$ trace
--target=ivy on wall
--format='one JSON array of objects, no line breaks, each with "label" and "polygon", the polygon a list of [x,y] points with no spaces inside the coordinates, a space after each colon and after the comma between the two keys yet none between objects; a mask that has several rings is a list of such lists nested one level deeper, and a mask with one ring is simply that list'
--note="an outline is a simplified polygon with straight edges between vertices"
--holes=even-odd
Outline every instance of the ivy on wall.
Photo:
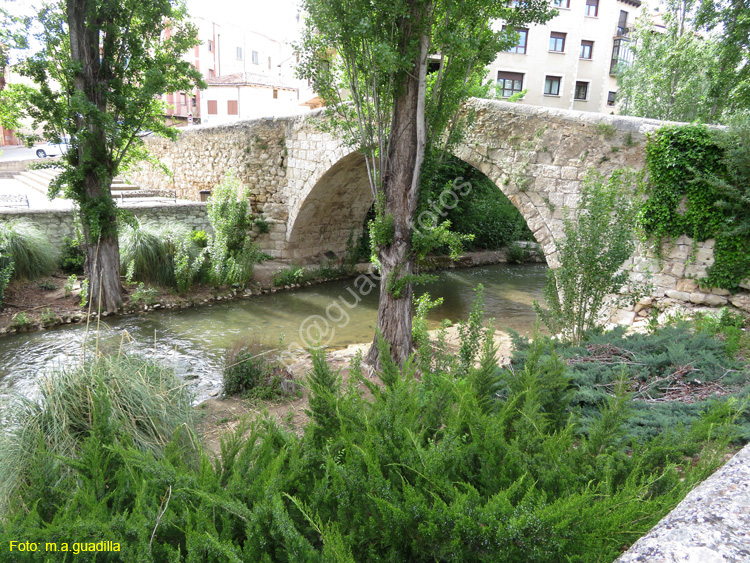
[{"label": "ivy on wall", "polygon": [[665,126],[650,137],[646,150],[646,159],[650,178],[645,190],[649,198],[642,208],[640,223],[647,234],[655,238],[659,247],[664,241],[684,234],[699,242],[715,238],[714,254],[715,260],[701,283],[706,286],[736,289],[741,281],[750,277],[750,230],[737,227],[744,222],[741,216],[748,207],[740,202],[745,186],[736,186],[738,162],[730,149],[738,136],[736,131],[711,130],[701,125]]}]

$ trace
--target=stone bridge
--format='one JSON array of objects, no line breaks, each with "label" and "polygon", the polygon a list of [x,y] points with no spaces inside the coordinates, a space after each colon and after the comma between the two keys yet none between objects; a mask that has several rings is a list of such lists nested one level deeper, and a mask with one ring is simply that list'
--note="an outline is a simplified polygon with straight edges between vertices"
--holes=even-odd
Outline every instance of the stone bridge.
[{"label": "stone bridge", "polygon": [[[231,170],[247,188],[254,214],[264,216],[271,225],[269,234],[256,234],[256,241],[272,256],[306,262],[315,260],[330,252],[342,256],[350,234],[358,235],[372,200],[363,157],[321,127],[325,117],[319,112],[303,116],[254,120],[219,126],[198,126],[182,130],[175,142],[154,137],[148,140],[150,150],[172,173],[167,176],[148,167],[132,171],[129,179],[147,188],[176,190],[178,197],[197,200],[202,190],[211,190]],[[486,100],[472,100],[462,111],[474,111],[474,122],[453,154],[483,172],[518,208],[541,246],[549,266],[557,266],[556,241],[562,233],[563,207],[575,209],[579,200],[582,180],[589,168],[606,174],[617,168],[641,169],[644,165],[645,136],[664,124],[653,120],[543,108]],[[727,303],[728,293],[717,290],[711,293],[701,291],[691,277],[701,277],[713,260],[712,241],[698,245],[693,261],[688,259],[693,241],[683,238],[669,248],[666,259],[659,264],[640,247],[629,264],[637,281],[650,271],[655,288],[654,298],[715,306]],[[619,320],[632,322],[640,311],[636,307]],[[746,307],[750,301],[745,295],[743,303]]]}]

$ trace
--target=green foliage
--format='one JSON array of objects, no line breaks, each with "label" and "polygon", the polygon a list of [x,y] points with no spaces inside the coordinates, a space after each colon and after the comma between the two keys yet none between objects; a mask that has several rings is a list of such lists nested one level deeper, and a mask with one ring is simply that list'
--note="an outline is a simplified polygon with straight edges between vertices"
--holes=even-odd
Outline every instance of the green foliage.
[{"label": "green foliage", "polygon": [[45,291],[53,291],[57,289],[57,284],[53,281],[49,279],[45,280],[44,280],[38,284],[37,285],[38,288]]},{"label": "green foliage", "polygon": [[[87,541],[92,533],[121,540],[122,552],[107,554],[110,561],[304,561],[309,563],[368,561],[503,561],[509,563],[610,562],[679,502],[694,485],[722,463],[739,404],[727,401],[652,439],[632,433],[634,405],[620,383],[586,419],[585,431],[569,413],[580,389],[551,342],[542,339],[525,349],[526,362],[516,358],[512,369],[497,368],[490,340],[484,339],[479,365],[460,378],[452,371],[424,371],[418,381],[411,361],[401,371],[390,361],[381,338],[382,386],[352,370],[353,384],[342,386],[340,373],[329,366],[322,351],[312,350],[313,367],[309,379],[309,421],[302,436],[285,430],[271,417],[243,423],[222,438],[220,455],[195,454],[183,432],[155,453],[128,436],[143,429],[123,426],[136,415],[112,416],[121,393],[101,393],[106,376],[88,382],[76,434],[58,431],[60,417],[29,417],[33,448],[17,448],[24,478],[3,507],[0,543],[21,537],[30,541]],[[71,393],[65,393],[56,404],[76,404]]]},{"label": "green foliage", "polygon": [[[625,334],[622,328],[603,333],[589,333],[585,346],[556,341],[536,335],[533,342],[515,335],[512,365],[516,372],[528,364],[530,351],[539,346],[544,348],[543,357],[559,357],[566,365],[572,389],[571,406],[577,410],[582,431],[590,434],[602,408],[607,408],[609,399],[621,388],[628,392],[627,407],[629,411],[619,438],[626,436],[658,439],[666,433],[682,431],[698,423],[706,412],[725,409],[727,401],[733,401],[731,409],[738,410],[749,395],[750,372],[745,364],[734,359],[735,345],[724,331],[740,322],[735,318],[728,316],[713,320],[702,318],[694,325],[683,322],[658,328],[651,334]],[[738,412],[735,440],[750,441],[750,411]]]},{"label": "green foliage", "polygon": [[21,328],[32,323],[28,315],[23,311],[17,313],[12,317],[11,322],[11,326],[18,328]]},{"label": "green foliage", "polygon": [[80,298],[80,307],[84,307],[88,304],[89,300],[89,279],[84,279],[81,283],[81,288],[79,296]]},{"label": "green foliage", "polygon": [[207,252],[210,262],[210,280],[215,285],[224,285],[244,287],[252,278],[254,264],[260,261],[264,256],[250,240],[250,232],[252,225],[252,218],[250,214],[246,194],[234,173],[230,172],[214,190],[207,203],[207,211],[214,234],[209,237]]},{"label": "green foliage", "polygon": [[131,293],[130,298],[131,303],[136,304],[143,304],[147,306],[153,305],[156,301],[159,291],[152,287],[144,286],[144,282],[140,282],[135,290]]},{"label": "green foliage", "polygon": [[266,219],[261,217],[259,217],[254,220],[254,224],[259,234],[265,234],[270,232],[270,225]]},{"label": "green foliage", "polygon": [[[11,423],[0,436],[0,514],[33,515],[32,521],[51,521],[55,514],[66,510],[59,502],[69,495],[73,503],[68,508],[76,511],[81,502],[102,501],[104,511],[109,502],[116,504],[147,485],[143,483],[129,485],[120,481],[123,476],[107,472],[107,464],[97,465],[104,460],[90,458],[91,436],[99,437],[107,447],[124,447],[134,452],[146,452],[151,459],[162,457],[169,450],[194,451],[192,432],[192,396],[172,372],[147,360],[122,355],[91,360],[82,367],[44,377],[40,382],[38,401],[18,397],[9,405],[8,418]],[[93,485],[94,496],[88,501],[76,494]],[[106,435],[100,434],[106,428]]]},{"label": "green foliage", "polygon": [[701,284],[735,290],[742,280],[750,276],[750,213],[748,205],[748,188],[750,153],[744,145],[750,138],[750,120],[741,114],[736,118],[728,131],[712,131],[703,126],[663,127],[651,137],[647,146],[647,162],[650,178],[645,190],[649,198],[642,209],[641,224],[646,233],[655,238],[658,251],[663,242],[684,234],[700,242],[714,237],[714,262]]},{"label": "green foliage", "polygon": [[353,264],[351,260],[345,260],[340,264],[327,261],[317,266],[302,266],[298,264],[293,264],[274,273],[272,279],[274,286],[279,287],[340,278],[349,275],[353,272]]},{"label": "green foliage", "polygon": [[205,230],[193,230],[190,234],[190,239],[197,247],[201,248],[205,248],[208,244],[209,239],[207,234]]},{"label": "green foliage", "polygon": [[282,393],[281,382],[282,371],[273,350],[256,340],[248,340],[246,341],[238,341],[227,351],[223,371],[223,395],[227,397],[232,396],[251,397],[261,399],[270,399]]},{"label": "green foliage", "polygon": [[507,247],[507,262],[514,264],[519,264],[523,263],[527,261],[529,257],[529,253],[526,248],[514,242]]},{"label": "green foliage", "polygon": [[41,314],[41,324],[46,327],[56,324],[61,320],[53,313],[48,306]]},{"label": "green foliage", "polygon": [[549,310],[542,310],[538,303],[534,301],[534,307],[541,319],[552,333],[561,333],[563,337],[577,343],[581,340],[586,332],[595,326],[605,297],[618,291],[627,279],[627,272],[620,270],[621,266],[630,256],[634,247],[635,206],[634,197],[637,178],[633,172],[616,169],[608,180],[596,172],[589,172],[584,180],[581,198],[575,220],[567,209],[564,222],[564,239],[558,243],[558,258],[561,266],[548,272],[548,280],[543,292]]},{"label": "green foliage", "polygon": [[182,292],[188,290],[199,277],[204,264],[204,253],[192,242],[191,233],[184,225],[176,224],[165,226],[147,223],[143,224],[137,221],[131,225],[124,225],[120,231],[120,253],[121,267],[126,270],[126,278],[131,284],[134,280],[147,281]]},{"label": "green foliage", "polygon": [[7,221],[0,222],[0,254],[4,263],[0,267],[6,268],[13,261],[12,279],[30,280],[50,274],[56,266],[56,254],[47,236],[33,223],[26,219]]},{"label": "green foliage", "polygon": [[75,274],[82,275],[84,272],[84,266],[86,257],[84,243],[82,236],[76,236],[72,238],[65,236],[63,239],[63,244],[61,254],[59,260],[59,267],[62,272],[69,274]]},{"label": "green foliage", "polygon": [[533,240],[533,236],[520,212],[488,177],[472,166],[456,158],[449,158],[442,165],[429,185],[424,187],[420,194],[420,204],[416,217],[417,228],[421,229],[423,224],[428,225],[440,219],[449,222],[453,232],[465,235],[474,235],[472,240],[464,238],[462,242],[469,248],[495,250],[502,248],[515,241],[526,240]]},{"label": "green foliage", "polygon": [[430,293],[426,292],[418,296],[413,297],[415,314],[412,326],[412,341],[415,348],[419,349],[425,344],[429,344],[429,331],[427,321],[427,316],[429,311],[442,305],[443,301],[442,296],[432,301]]},{"label": "green foliage", "polygon": [[72,293],[73,287],[77,280],[77,278],[76,274],[71,274],[67,279],[65,284],[64,285],[64,292],[66,297],[67,297]]},{"label": "green foliage", "polygon": [[611,137],[615,134],[616,130],[613,124],[605,123],[601,122],[596,125],[596,129],[599,134],[607,138]]},{"label": "green foliage", "polygon": [[618,99],[623,114],[657,119],[688,122],[710,122],[719,118],[724,101],[717,98],[714,88],[722,63],[718,48],[719,41],[716,34],[698,33],[689,13],[697,2],[693,0],[669,0],[664,4],[663,19],[666,28],[656,28],[651,18],[637,18],[632,39],[628,44],[633,53],[633,60],[628,64],[620,64],[616,69],[618,81]]}]

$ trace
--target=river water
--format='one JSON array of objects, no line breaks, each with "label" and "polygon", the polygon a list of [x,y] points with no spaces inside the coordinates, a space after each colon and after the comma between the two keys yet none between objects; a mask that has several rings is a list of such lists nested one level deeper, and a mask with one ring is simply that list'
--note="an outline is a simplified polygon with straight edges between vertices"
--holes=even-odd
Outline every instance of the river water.
[{"label": "river water", "polygon": [[[85,325],[67,325],[43,332],[10,335],[0,339],[0,398],[17,392],[29,396],[34,392],[37,379],[50,371],[81,362],[84,350],[90,355],[99,352],[115,352],[120,349],[148,355],[170,364],[178,375],[194,386],[197,400],[205,399],[220,392],[221,368],[225,351],[238,339],[254,337],[275,347],[281,342],[284,349],[298,348],[311,338],[334,349],[372,340],[377,314],[377,289],[364,278],[360,277],[233,301],[217,303],[197,308],[152,312],[143,315],[102,319],[98,333],[93,323],[87,332]],[[522,333],[530,331],[536,318],[532,306],[533,300],[541,300],[547,267],[539,264],[511,265],[504,264],[440,272],[438,280],[420,288],[418,292],[428,291],[432,298],[443,297],[445,303],[430,312],[429,320],[435,328],[444,317],[456,322],[467,319],[475,294],[474,288],[481,283],[485,288],[485,317],[493,319],[497,329],[511,328]]]}]

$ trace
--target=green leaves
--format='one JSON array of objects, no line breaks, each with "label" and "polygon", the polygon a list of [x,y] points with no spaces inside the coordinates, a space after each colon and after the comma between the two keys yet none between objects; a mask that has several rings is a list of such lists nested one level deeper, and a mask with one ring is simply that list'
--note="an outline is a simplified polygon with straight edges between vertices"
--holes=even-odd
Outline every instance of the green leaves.
[{"label": "green leaves", "polygon": [[558,242],[558,256],[560,267],[549,270],[547,286],[542,290],[549,309],[543,311],[538,303],[534,303],[535,310],[552,333],[562,333],[563,337],[577,343],[581,341],[587,331],[597,326],[597,320],[606,296],[619,290],[627,279],[627,272],[620,269],[634,250],[636,206],[633,199],[638,178],[633,171],[615,170],[609,179],[591,170],[585,178],[580,202],[575,216],[567,209],[564,224],[564,238]]}]

